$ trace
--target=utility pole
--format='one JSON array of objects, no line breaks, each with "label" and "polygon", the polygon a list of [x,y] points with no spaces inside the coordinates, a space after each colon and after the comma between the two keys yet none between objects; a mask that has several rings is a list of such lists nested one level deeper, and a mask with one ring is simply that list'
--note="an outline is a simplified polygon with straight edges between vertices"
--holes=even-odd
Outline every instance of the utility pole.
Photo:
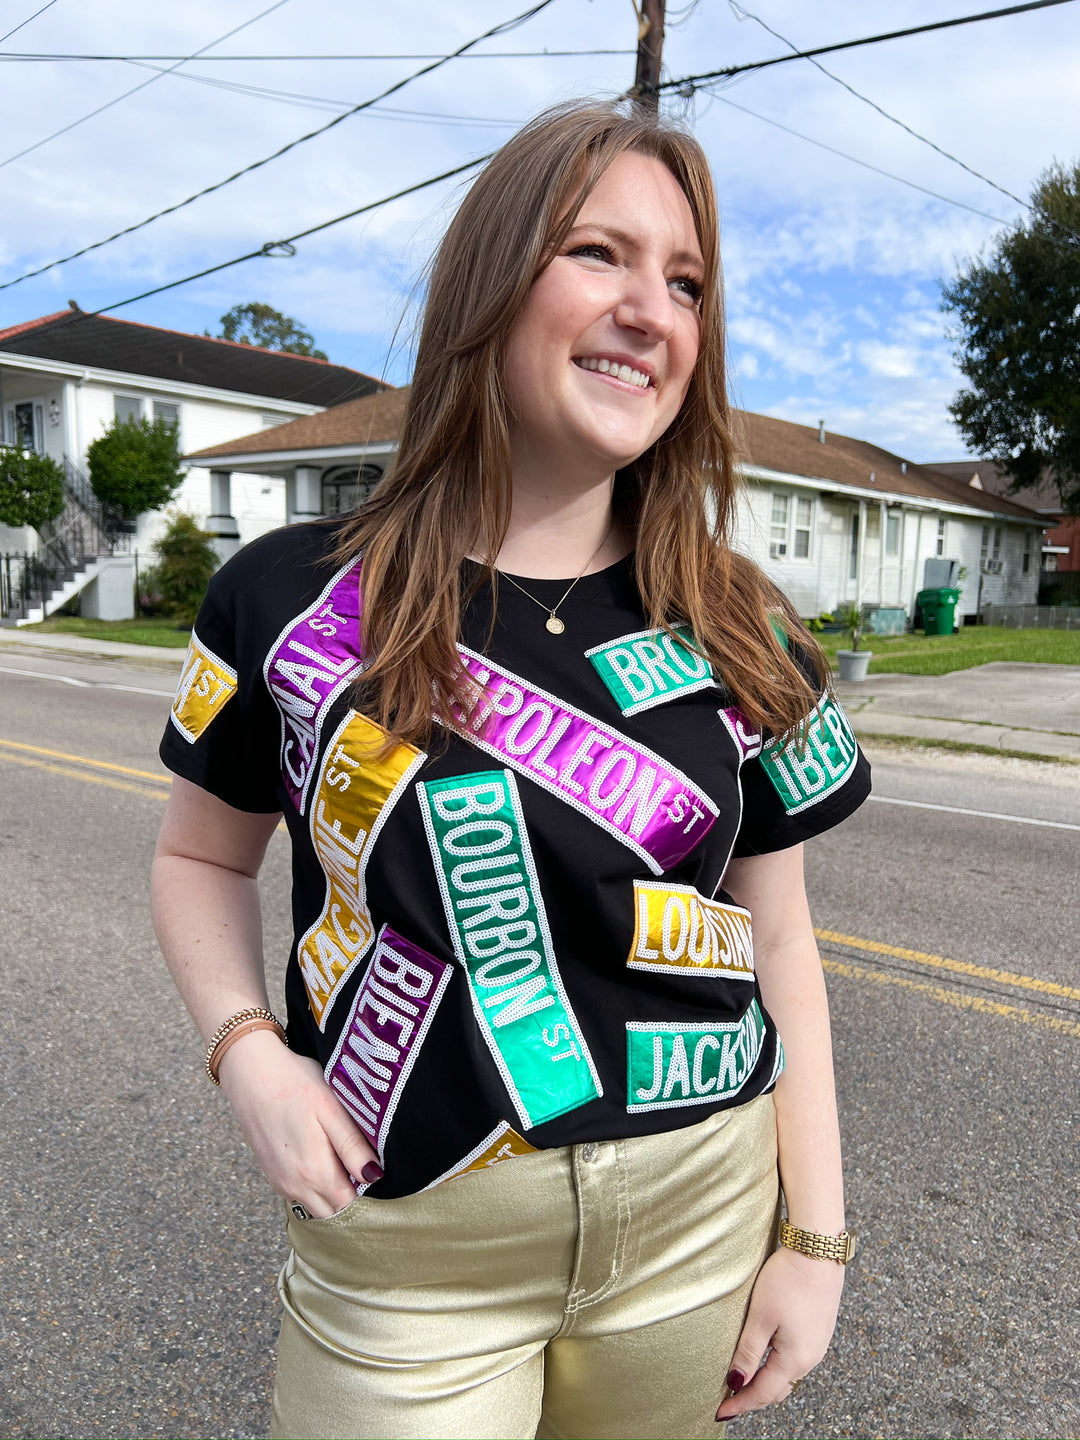
[{"label": "utility pole", "polygon": [[632,93],[635,107],[652,117],[658,114],[661,67],[664,32],[665,0],[640,0],[640,8],[635,4],[639,22],[638,44],[635,81]]}]

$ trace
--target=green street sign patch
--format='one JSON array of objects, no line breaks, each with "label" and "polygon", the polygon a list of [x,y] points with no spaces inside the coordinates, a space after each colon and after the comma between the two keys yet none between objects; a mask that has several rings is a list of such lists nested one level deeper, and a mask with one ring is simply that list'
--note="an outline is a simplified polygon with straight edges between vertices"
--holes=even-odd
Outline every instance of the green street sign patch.
[{"label": "green street sign patch", "polygon": [[823,800],[842,786],[854,771],[858,752],[854,735],[840,704],[826,692],[821,698],[802,736],[787,736],[765,742],[759,760],[789,814],[795,814]]},{"label": "green street sign patch", "polygon": [[455,952],[468,977],[475,1017],[525,1129],[585,1104],[602,1094],[600,1080],[561,981],[513,772],[494,770],[418,783],[417,790]]},{"label": "green street sign patch", "polygon": [[710,1103],[736,1094],[750,1077],[759,1060],[766,1029],[763,1015],[755,998],[740,1021],[711,1025],[696,1023],[631,1022],[627,1024],[627,1112],[634,1113]]},{"label": "green street sign patch", "polygon": [[687,626],[676,627],[677,639],[661,629],[650,629],[620,637],[584,652],[625,716],[630,716],[680,696],[711,686],[714,682],[710,663],[698,651],[692,634]]}]

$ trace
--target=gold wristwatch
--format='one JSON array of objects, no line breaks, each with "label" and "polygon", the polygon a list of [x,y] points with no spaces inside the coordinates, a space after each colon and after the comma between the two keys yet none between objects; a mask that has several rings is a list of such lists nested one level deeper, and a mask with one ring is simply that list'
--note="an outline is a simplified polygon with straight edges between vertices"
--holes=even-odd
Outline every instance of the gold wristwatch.
[{"label": "gold wristwatch", "polygon": [[837,1236],[829,1236],[798,1228],[783,1219],[780,1230],[780,1245],[819,1259],[834,1261],[841,1265],[846,1265],[855,1257],[858,1239],[854,1232],[844,1230]]}]

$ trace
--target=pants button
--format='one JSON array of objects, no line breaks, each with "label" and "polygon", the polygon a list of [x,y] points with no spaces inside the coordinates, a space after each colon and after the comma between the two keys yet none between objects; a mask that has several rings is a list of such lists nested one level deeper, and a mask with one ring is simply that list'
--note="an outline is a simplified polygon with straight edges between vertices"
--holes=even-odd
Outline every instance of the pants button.
[{"label": "pants button", "polygon": [[581,1154],[584,1161],[589,1162],[593,1161],[598,1154],[599,1146],[594,1143],[590,1142],[585,1144],[582,1148]]}]

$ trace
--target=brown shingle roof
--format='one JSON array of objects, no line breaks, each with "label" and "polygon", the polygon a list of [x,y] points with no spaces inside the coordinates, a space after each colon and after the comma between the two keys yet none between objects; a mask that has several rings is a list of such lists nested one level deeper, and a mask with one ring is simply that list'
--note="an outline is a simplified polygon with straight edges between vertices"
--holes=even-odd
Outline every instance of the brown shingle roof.
[{"label": "brown shingle roof", "polygon": [[[1031,519],[1035,513],[1011,500],[969,488],[966,482],[910,462],[868,442],[828,432],[825,445],[819,442],[817,429],[745,411],[735,411],[735,430],[740,455],[747,464],[788,474],[920,498],[937,499]],[[409,392],[408,386],[389,390],[188,455],[193,460],[287,451],[302,451],[396,440],[400,436]]]},{"label": "brown shingle roof", "polygon": [[338,405],[333,408],[193,453],[185,458],[197,461],[202,457],[222,457],[293,450],[310,450],[396,440],[402,428],[409,387],[383,391]]},{"label": "brown shingle roof", "polygon": [[1014,501],[986,492],[976,491],[963,481],[927,466],[915,464],[868,442],[828,431],[825,444],[820,443],[816,428],[744,411],[736,411],[736,437],[742,456],[747,464],[785,473],[920,498],[937,499],[1034,519],[1034,512]]},{"label": "brown shingle roof", "polygon": [[259,347],[155,327],[105,315],[70,309],[0,331],[0,349],[30,356],[253,395],[328,407],[381,389],[381,382],[366,374],[319,359],[273,351]]},{"label": "brown shingle roof", "polygon": [[978,475],[983,490],[998,496],[1006,496],[1018,503],[1044,514],[1059,515],[1062,511],[1061,497],[1057,486],[1050,477],[1043,478],[1036,486],[1025,486],[1012,495],[1008,494],[1012,477],[994,462],[980,459],[955,462],[935,462],[930,468],[969,484],[973,475]]}]

